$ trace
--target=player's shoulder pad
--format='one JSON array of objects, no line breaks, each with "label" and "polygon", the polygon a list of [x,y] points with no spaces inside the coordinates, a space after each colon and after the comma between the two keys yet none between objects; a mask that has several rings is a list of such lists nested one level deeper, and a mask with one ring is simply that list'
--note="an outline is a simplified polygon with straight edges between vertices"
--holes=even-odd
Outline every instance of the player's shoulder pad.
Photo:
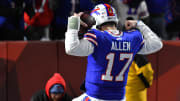
[{"label": "player's shoulder pad", "polygon": [[89,29],[87,33],[91,33],[95,34],[101,32],[100,30],[96,29]]}]

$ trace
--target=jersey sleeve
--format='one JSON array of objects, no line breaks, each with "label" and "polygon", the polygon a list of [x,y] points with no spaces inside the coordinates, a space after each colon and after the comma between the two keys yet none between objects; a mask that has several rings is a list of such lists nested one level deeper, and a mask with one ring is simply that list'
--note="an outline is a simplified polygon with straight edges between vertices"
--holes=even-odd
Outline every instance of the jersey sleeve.
[{"label": "jersey sleeve", "polygon": [[133,31],[133,32],[137,34],[134,35],[136,35],[134,41],[133,42],[134,46],[136,46],[135,54],[136,53],[138,52],[143,48],[144,44],[144,40],[143,36],[139,30],[138,29]]},{"label": "jersey sleeve", "polygon": [[94,49],[94,47],[91,42],[87,41],[89,40],[81,39],[79,40],[78,36],[78,32],[75,30],[76,31],[72,30],[70,30],[66,32],[65,37],[66,35],[65,40],[65,50],[68,55],[79,56],[87,56],[93,53]]},{"label": "jersey sleeve", "polygon": [[139,36],[140,42],[140,47],[138,51],[141,50],[144,45],[144,39],[142,35]]},{"label": "jersey sleeve", "polygon": [[144,38],[144,42],[142,47],[141,50],[139,50],[138,54],[151,54],[160,50],[163,46],[163,44],[160,38],[146,25],[141,21],[139,21],[139,24],[138,22],[137,27],[140,31]]},{"label": "jersey sleeve", "polygon": [[96,35],[95,31],[91,30],[89,31],[88,32],[84,34],[84,39],[87,40],[92,43],[94,47],[97,47],[98,45],[97,39],[97,35]]}]

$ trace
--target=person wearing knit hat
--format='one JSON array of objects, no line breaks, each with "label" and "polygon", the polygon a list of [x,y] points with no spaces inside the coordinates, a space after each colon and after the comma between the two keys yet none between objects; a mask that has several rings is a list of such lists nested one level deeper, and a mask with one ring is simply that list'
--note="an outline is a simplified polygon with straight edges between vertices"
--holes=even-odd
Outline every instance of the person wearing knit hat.
[{"label": "person wearing knit hat", "polygon": [[66,91],[66,85],[65,81],[62,76],[58,73],[54,73],[54,74],[47,82],[44,90],[41,90],[37,92],[32,96],[30,101],[72,101],[72,97],[67,94]]},{"label": "person wearing knit hat", "polygon": [[59,94],[65,93],[64,92],[64,87],[60,84],[56,84],[52,86],[50,90],[50,93]]}]

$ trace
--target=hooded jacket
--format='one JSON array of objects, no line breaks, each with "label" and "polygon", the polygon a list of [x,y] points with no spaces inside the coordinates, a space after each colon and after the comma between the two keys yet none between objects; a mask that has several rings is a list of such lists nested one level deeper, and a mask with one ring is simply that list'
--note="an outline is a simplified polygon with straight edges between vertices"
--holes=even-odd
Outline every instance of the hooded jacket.
[{"label": "hooded jacket", "polygon": [[[63,85],[64,89],[64,93],[65,92],[66,92],[66,85],[65,81],[62,76],[58,73],[54,73],[54,74],[47,82],[44,90],[41,90],[37,92],[32,96],[31,101],[52,101],[50,97],[50,95],[49,91],[51,87],[55,84],[59,84]],[[61,100],[59,101],[70,101],[73,99],[66,93],[63,94]]]}]

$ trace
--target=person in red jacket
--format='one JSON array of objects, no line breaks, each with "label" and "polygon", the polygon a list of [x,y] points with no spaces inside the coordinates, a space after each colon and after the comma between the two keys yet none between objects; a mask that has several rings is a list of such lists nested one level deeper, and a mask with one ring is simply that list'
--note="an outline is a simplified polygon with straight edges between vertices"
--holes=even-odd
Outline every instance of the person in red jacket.
[{"label": "person in red jacket", "polygon": [[31,15],[27,13],[29,12],[24,12],[24,21],[26,24],[26,26],[25,27],[27,40],[50,40],[49,37],[49,27],[53,19],[54,15],[52,8],[50,8],[50,4],[49,0],[32,0],[32,4],[34,15]]},{"label": "person in red jacket", "polygon": [[54,74],[47,82],[44,90],[41,90],[37,92],[32,96],[30,101],[71,101],[72,99],[72,97],[67,94],[66,91],[66,85],[65,81],[62,76],[58,73],[54,73]]}]

